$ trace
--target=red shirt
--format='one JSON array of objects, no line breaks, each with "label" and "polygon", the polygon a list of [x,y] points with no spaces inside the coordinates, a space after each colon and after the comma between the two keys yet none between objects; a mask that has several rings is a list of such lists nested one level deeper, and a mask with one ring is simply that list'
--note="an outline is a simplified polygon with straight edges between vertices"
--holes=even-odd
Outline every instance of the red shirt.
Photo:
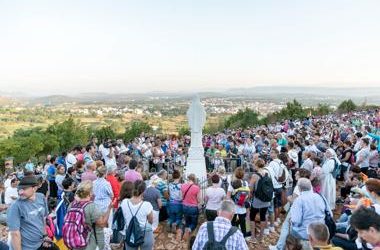
[{"label": "red shirt", "polygon": [[117,179],[114,175],[107,175],[106,179],[111,185],[114,196],[113,202],[114,208],[117,208],[118,206],[119,192],[120,194],[121,185]]}]

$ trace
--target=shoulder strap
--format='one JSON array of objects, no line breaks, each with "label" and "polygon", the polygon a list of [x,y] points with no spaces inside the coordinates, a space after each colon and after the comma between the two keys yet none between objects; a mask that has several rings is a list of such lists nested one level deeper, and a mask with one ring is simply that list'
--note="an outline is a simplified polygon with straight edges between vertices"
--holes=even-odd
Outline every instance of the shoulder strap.
[{"label": "shoulder strap", "polygon": [[186,191],[183,197],[183,201],[184,200],[188,192],[194,184],[191,184],[190,186]]},{"label": "shoulder strap", "polygon": [[213,221],[209,221],[208,223],[207,221],[207,227],[208,237],[208,241],[212,242],[215,241],[213,227]]},{"label": "shoulder strap", "polygon": [[135,214],[133,216],[133,214],[129,205],[129,202],[131,201],[127,201],[127,204],[130,211],[133,217],[135,217],[140,209],[144,202],[145,201],[142,201]]},{"label": "shoulder strap", "polygon": [[319,193],[317,193],[322,199],[324,201],[325,207],[325,213],[328,213],[329,215],[329,212],[327,208],[327,203],[324,197]]},{"label": "shoulder strap", "polygon": [[237,230],[237,227],[233,226],[232,225],[228,232],[223,238],[220,242],[221,245],[225,245],[229,237],[233,235]]}]

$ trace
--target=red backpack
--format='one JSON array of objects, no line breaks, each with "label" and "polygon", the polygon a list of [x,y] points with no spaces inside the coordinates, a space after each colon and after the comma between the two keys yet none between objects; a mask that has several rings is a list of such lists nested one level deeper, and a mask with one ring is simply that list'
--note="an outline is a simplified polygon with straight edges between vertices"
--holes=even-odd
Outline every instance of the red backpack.
[{"label": "red backpack", "polygon": [[91,227],[88,226],[85,221],[85,212],[84,210],[87,205],[91,203],[91,201],[85,202],[80,202],[74,201],[66,214],[62,231],[63,235],[63,240],[66,246],[71,249],[76,248],[85,248],[88,244],[91,231]]},{"label": "red backpack", "polygon": [[52,216],[47,216],[46,218],[46,222],[45,229],[47,236],[51,239],[53,239],[55,235],[55,226],[52,218],[50,217]]}]

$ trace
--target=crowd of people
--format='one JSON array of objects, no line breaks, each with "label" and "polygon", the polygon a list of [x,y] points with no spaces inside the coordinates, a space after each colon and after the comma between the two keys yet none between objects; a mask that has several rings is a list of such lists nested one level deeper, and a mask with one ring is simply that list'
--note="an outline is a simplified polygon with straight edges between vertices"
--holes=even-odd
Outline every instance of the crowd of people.
[{"label": "crowd of people", "polygon": [[4,179],[0,186],[2,201],[0,208],[0,222],[7,225],[9,232],[8,242],[1,242],[0,249],[30,250],[43,249],[154,249],[156,235],[163,231],[174,234],[177,242],[188,242],[191,249],[245,249],[259,247],[270,234],[281,231],[277,243],[268,249],[380,249],[380,173],[379,169],[380,133],[380,111],[363,111],[346,114],[338,114],[294,120],[247,129],[228,129],[212,135],[204,135],[203,140],[208,179],[200,179],[192,173],[186,175],[186,155],[191,143],[190,136],[175,136],[161,137],[142,134],[131,142],[125,143],[121,140],[107,139],[99,143],[95,137],[85,146],[77,146],[58,156],[48,155],[45,164],[26,163],[22,169],[14,169],[11,164],[7,165]]}]

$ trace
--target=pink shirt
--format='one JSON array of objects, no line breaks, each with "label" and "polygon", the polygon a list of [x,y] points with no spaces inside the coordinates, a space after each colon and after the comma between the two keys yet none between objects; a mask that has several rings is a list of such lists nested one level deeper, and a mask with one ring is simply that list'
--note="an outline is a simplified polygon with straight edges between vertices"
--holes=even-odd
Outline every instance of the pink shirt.
[{"label": "pink shirt", "polygon": [[[181,185],[181,189],[183,198],[183,205],[190,206],[198,206],[198,201],[197,197],[200,190],[199,186],[198,186],[194,184],[193,185],[188,183]],[[186,197],[185,195],[186,192]]]},{"label": "pink shirt", "polygon": [[143,180],[143,179],[140,173],[134,170],[129,170],[125,172],[125,181],[129,181],[134,183],[137,180]]}]

